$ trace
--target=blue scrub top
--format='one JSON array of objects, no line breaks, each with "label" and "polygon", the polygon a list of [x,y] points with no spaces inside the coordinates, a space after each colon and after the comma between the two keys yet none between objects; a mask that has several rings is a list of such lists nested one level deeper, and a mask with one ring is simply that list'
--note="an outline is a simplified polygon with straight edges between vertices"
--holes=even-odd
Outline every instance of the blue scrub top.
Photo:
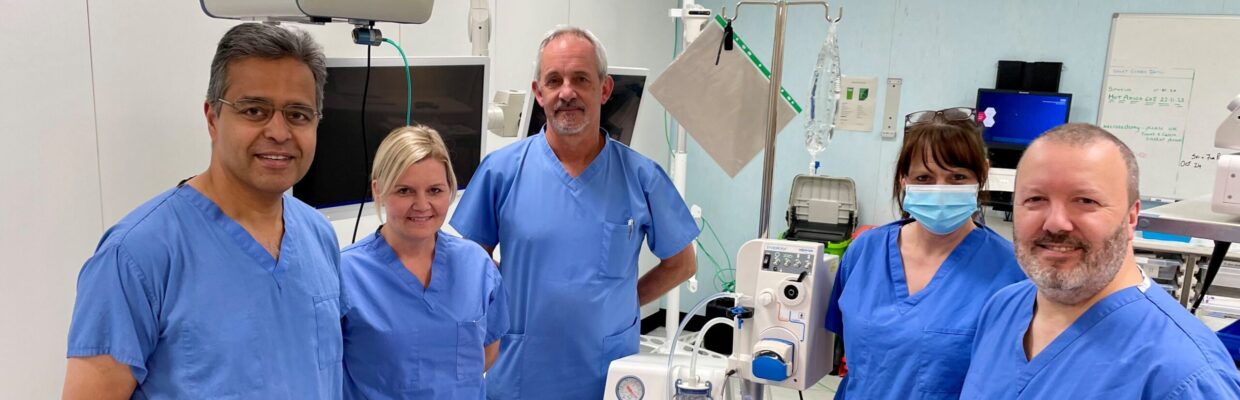
[{"label": "blue scrub top", "polygon": [[120,363],[129,365],[138,384],[132,399],[244,398],[283,399],[339,399],[342,395],[341,295],[338,244],[332,227],[318,212],[288,194],[283,197],[284,234],[278,260],[273,258],[244,228],[222,212],[215,203],[185,183],[141,205],[105,233],[94,256],[85,263],[79,275],[77,297],[68,339],[68,357],[110,355]]},{"label": "blue scrub top", "polygon": [[1142,291],[1137,285],[1113,293],[1092,306],[1032,360],[1027,359],[1023,343],[1034,312],[1036,285],[1026,281],[1008,287],[996,294],[983,310],[972,352],[973,358],[961,399],[1240,399],[1240,378],[1229,354],[1216,335],[1158,286]]},{"label": "blue scrub top", "polygon": [[483,378],[485,346],[496,341],[507,331],[508,319],[505,295],[500,285],[500,275],[489,255],[478,244],[441,232],[437,234],[429,285],[424,288],[418,278],[406,269],[394,250],[378,232],[344,249],[341,257],[343,286],[350,297],[351,309],[347,311],[343,324],[346,376],[345,399],[482,399],[485,395]]},{"label": "blue scrub top", "polygon": [[959,394],[969,363],[969,354],[978,315],[989,296],[1008,284],[1026,279],[1015,259],[1012,244],[985,226],[976,227],[952,251],[926,286],[915,294],[909,295],[899,243],[900,228],[913,220],[902,220],[865,232],[849,246],[839,267],[825,321],[826,328],[843,336],[848,372],[837,393],[836,399],[927,399],[954,398]]},{"label": "blue scrub top", "polygon": [[509,298],[512,323],[510,333],[502,338],[501,355],[486,377],[489,399],[602,399],[607,369],[611,361],[637,352],[640,327],[637,291],[638,256],[643,237],[656,257],[666,259],[680,252],[700,233],[682,199],[663,170],[655,163],[618,142],[607,138],[602,151],[575,180],[565,171],[542,134],[512,144],[489,155],[478,168],[455,211],[452,224],[463,236],[486,246],[501,245],[500,269]]}]

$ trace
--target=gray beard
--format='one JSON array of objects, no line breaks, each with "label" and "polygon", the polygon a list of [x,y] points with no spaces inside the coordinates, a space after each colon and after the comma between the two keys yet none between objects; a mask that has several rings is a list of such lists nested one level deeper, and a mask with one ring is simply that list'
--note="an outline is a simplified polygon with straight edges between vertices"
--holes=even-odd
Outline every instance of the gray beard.
[{"label": "gray beard", "polygon": [[586,124],[576,127],[572,127],[553,122],[551,124],[556,134],[562,136],[575,136],[581,134],[584,130]]},{"label": "gray beard", "polygon": [[571,126],[561,122],[556,117],[555,119],[554,112],[548,119],[548,123],[554,130],[555,134],[562,136],[574,136],[583,132],[588,124],[583,121],[580,126]]},{"label": "gray beard", "polygon": [[1094,296],[1113,280],[1123,264],[1127,250],[1127,233],[1122,223],[1109,238],[1105,240],[1099,249],[1084,248],[1085,254],[1079,265],[1066,270],[1056,269],[1054,265],[1046,265],[1033,254],[1038,239],[1047,234],[1032,238],[1018,238],[1019,243],[1016,247],[1016,255],[1022,269],[1035,284],[1039,292],[1049,300],[1065,305],[1077,305]]}]

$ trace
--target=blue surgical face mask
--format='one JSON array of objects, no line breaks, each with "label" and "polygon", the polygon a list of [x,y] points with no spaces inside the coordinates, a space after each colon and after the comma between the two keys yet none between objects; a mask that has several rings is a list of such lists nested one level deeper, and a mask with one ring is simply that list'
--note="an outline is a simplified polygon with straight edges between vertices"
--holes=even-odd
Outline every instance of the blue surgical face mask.
[{"label": "blue surgical face mask", "polygon": [[944,235],[953,232],[965,223],[978,208],[977,200],[978,186],[974,185],[906,185],[903,203],[903,209],[907,212],[919,223],[930,232],[937,235]]}]

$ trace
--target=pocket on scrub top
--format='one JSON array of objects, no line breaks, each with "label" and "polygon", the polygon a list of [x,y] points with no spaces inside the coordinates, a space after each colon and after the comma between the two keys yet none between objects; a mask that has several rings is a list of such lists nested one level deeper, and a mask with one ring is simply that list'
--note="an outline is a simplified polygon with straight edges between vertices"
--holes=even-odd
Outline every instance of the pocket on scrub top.
[{"label": "pocket on scrub top", "polygon": [[637,270],[635,259],[640,247],[639,227],[634,225],[604,222],[604,243],[605,247],[601,258],[600,277],[614,279],[624,279],[636,274]]},{"label": "pocket on scrub top", "polygon": [[639,347],[639,333],[641,324],[639,319],[635,319],[631,325],[620,332],[603,338],[603,351],[599,369],[601,377],[606,377],[609,368],[612,361],[621,358],[638,353]]},{"label": "pocket on scrub top", "polygon": [[463,381],[470,381],[482,378],[485,357],[483,343],[485,333],[484,322],[476,321],[458,322],[457,337],[457,354],[456,361],[457,379]]},{"label": "pocket on scrub top", "polygon": [[926,393],[957,394],[961,392],[964,380],[969,367],[972,343],[975,333],[975,329],[933,328],[924,328],[922,335],[921,353],[919,358],[918,387],[921,392]]},{"label": "pocket on scrub top", "polygon": [[322,296],[313,296],[317,335],[317,347],[319,368],[323,369],[341,365],[343,356],[343,342],[341,326],[341,317],[339,299],[339,293]]}]

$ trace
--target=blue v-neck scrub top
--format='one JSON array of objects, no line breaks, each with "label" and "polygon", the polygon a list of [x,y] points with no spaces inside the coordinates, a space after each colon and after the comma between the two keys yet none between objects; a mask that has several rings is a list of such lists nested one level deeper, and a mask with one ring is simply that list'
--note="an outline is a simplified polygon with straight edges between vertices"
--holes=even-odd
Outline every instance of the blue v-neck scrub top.
[{"label": "blue v-neck scrub top", "polygon": [[1123,289],[1106,297],[1091,307],[1030,361],[1027,357],[1022,343],[1033,316],[1037,287],[1031,282],[1022,282],[1006,288],[996,294],[983,310],[972,352],[973,358],[961,399],[1206,399],[1215,400],[1240,399],[1240,376],[1229,354],[1216,335],[1162,289],[1148,283]]},{"label": "blue v-neck scrub top", "polygon": [[985,226],[977,226],[951,252],[925,287],[913,295],[909,295],[899,243],[900,228],[913,220],[904,220],[891,223],[864,233],[851,244],[844,255],[837,274],[825,322],[827,329],[842,335],[849,372],[837,391],[836,399],[954,399],[959,395],[970,361],[970,351],[978,315],[989,296],[1005,286],[1026,278],[1015,260],[1012,244]]},{"label": "blue v-neck scrub top", "polygon": [[573,178],[563,168],[542,133],[489,154],[478,168],[455,211],[452,224],[463,236],[486,246],[500,245],[500,270],[510,302],[512,329],[501,341],[501,355],[486,376],[489,399],[603,399],[606,373],[611,361],[638,352],[640,324],[637,292],[638,256],[643,238],[655,256],[665,260],[685,249],[700,231],[667,175],[657,164],[620,143],[607,138],[602,150],[580,176]]},{"label": "blue v-neck scrub top", "polygon": [[339,399],[342,395],[341,287],[339,277],[339,251],[333,228],[318,212],[288,194],[283,197],[284,232],[277,261],[243,227],[223,213],[212,201],[187,184],[181,184],[138,207],[105,233],[94,256],[85,263],[78,278],[78,292],[68,339],[68,358],[107,355],[129,366],[138,384],[132,399]]},{"label": "blue v-neck scrub top", "polygon": [[343,324],[345,349],[346,399],[483,399],[485,395],[483,378],[484,362],[484,347],[498,340],[508,329],[508,316],[499,272],[488,254],[476,243],[441,232],[437,234],[429,284],[425,288],[416,276],[409,272],[386,240],[377,232],[346,248],[341,255],[343,285],[353,307],[347,311]]}]

